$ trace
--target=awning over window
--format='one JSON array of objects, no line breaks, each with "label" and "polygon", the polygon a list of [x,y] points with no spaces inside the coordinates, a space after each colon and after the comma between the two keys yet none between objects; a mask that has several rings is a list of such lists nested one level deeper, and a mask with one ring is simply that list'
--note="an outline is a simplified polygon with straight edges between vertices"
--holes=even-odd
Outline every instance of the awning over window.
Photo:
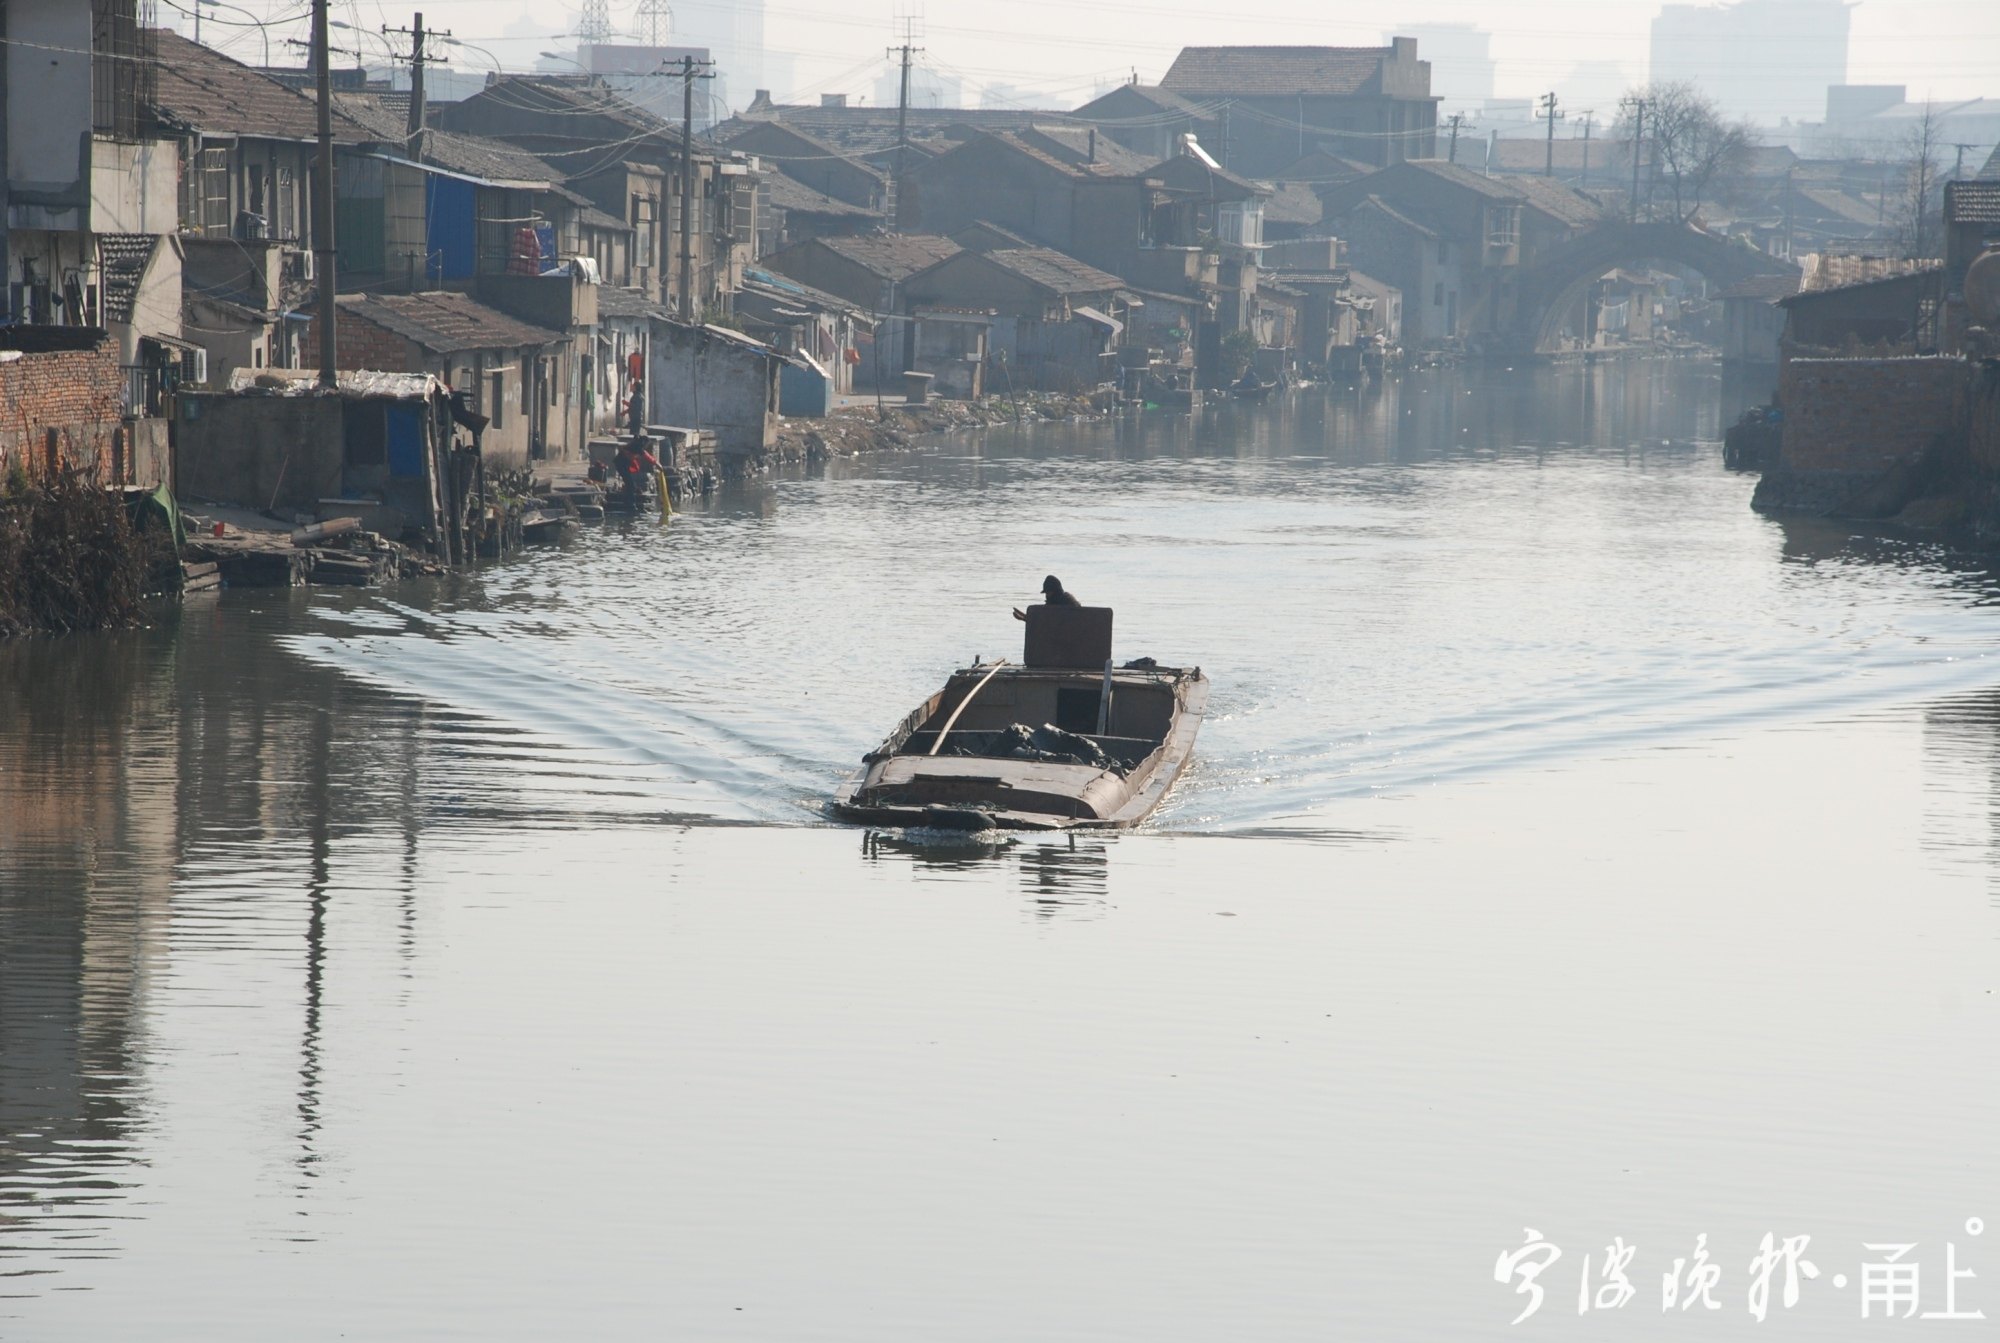
[{"label": "awning over window", "polygon": [[1094,308],[1087,306],[1078,306],[1073,311],[1073,315],[1077,318],[1102,327],[1115,337],[1124,330],[1124,324]]}]

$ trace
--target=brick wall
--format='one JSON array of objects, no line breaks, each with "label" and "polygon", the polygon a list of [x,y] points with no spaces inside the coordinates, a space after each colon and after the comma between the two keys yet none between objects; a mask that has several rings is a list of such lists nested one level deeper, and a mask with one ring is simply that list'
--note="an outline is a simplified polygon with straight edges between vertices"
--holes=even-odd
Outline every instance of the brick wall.
[{"label": "brick wall", "polygon": [[[406,339],[342,307],[337,316],[337,365],[343,371],[424,372],[421,353]],[[320,358],[319,323],[316,315],[302,338],[300,364],[303,368],[318,368]]]},{"label": "brick wall", "polygon": [[53,466],[63,468],[94,467],[104,483],[120,483],[133,477],[131,454],[121,430],[125,377],[119,366],[116,344],[107,338],[91,349],[27,353],[0,363],[0,476],[19,466],[38,476]]},{"label": "brick wall", "polygon": [[1791,359],[1780,370],[1779,400],[1785,415],[1781,456],[1785,469],[1807,472],[1878,473],[1915,458],[1942,435],[1964,431],[1972,367],[1962,360],[1945,356],[1871,359]]}]

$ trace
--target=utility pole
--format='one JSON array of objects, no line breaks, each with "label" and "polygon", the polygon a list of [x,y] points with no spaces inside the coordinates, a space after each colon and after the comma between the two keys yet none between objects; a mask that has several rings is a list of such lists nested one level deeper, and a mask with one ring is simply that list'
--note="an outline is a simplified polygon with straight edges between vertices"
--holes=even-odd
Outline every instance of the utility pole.
[{"label": "utility pole", "polygon": [[680,173],[680,248],[679,265],[680,313],[683,320],[692,322],[695,317],[693,286],[693,223],[694,217],[692,137],[693,93],[696,80],[715,78],[711,70],[714,61],[685,55],[680,58],[680,76],[683,82],[684,110]]},{"label": "utility pole", "polygon": [[895,231],[901,232],[904,212],[905,177],[908,153],[908,134],[907,115],[909,108],[913,56],[922,50],[912,47],[913,22],[905,18],[904,40],[900,46],[890,49],[889,55],[900,55],[900,91],[898,107],[897,150],[894,174],[894,191],[895,199],[891,225]]},{"label": "utility pole", "polygon": [[1553,142],[1555,123],[1565,115],[1558,110],[1558,102],[1556,93],[1552,91],[1543,96],[1539,101],[1541,110],[1537,115],[1547,121],[1547,146],[1545,168],[1545,176],[1553,177]]},{"label": "utility pole", "polygon": [[1448,118],[1449,140],[1448,161],[1455,165],[1456,145],[1460,129],[1465,123],[1464,113],[1455,112]]},{"label": "utility pole", "polygon": [[1634,114],[1631,148],[1633,159],[1633,173],[1631,197],[1629,211],[1629,222],[1636,223],[1638,214],[1640,167],[1644,141],[1643,134],[1646,99],[1634,97],[1625,101]]},{"label": "utility pole", "polygon": [[334,173],[328,0],[312,0],[312,41],[314,50],[317,97],[317,160],[315,166],[313,197],[313,242],[320,348],[319,385],[325,389],[337,388],[337,315],[336,250],[334,232]]},{"label": "utility pole", "polygon": [[423,134],[427,107],[425,73],[428,56],[426,45],[427,38],[447,39],[452,36],[449,30],[426,30],[422,12],[416,12],[411,28],[383,28],[383,34],[390,37],[401,36],[411,39],[411,54],[406,59],[411,68],[410,106],[406,126],[407,148],[412,157],[420,162],[423,156]]},{"label": "utility pole", "polygon": [[1587,187],[1590,162],[1590,142],[1594,119],[1594,111],[1585,109],[1580,118],[1583,130],[1583,150],[1582,173],[1579,185]]},{"label": "utility pole", "polygon": [[11,306],[11,286],[13,277],[9,222],[11,209],[9,183],[10,174],[7,100],[4,91],[9,84],[12,47],[8,43],[8,6],[5,0],[0,0],[0,327],[10,326],[15,319]]}]

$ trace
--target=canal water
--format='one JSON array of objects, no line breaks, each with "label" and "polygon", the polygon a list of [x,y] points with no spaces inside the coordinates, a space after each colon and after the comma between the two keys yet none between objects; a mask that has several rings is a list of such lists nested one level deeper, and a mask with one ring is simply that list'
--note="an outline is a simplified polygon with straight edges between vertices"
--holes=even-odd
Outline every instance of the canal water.
[{"label": "canal water", "polygon": [[[1917,1327],[1861,1319],[1865,1267],[1910,1242],[1927,1310],[2000,1311],[1996,1050],[2000,1043],[2000,580],[1933,546],[1760,518],[1720,459],[1720,429],[1761,393],[1690,362],[1411,374],[1380,389],[1128,422],[1010,428],[741,489],[666,525],[616,524],[502,566],[386,592],[226,592],[131,633],[0,648],[0,1337],[26,1339],[1276,1340],[1492,1338],[1532,1300],[1500,1258],[1537,1241],[1558,1249],[1532,1329],[1578,1338],[1839,1337]],[[1012,617],[1048,573],[1117,614],[1118,653],[1201,664],[1215,684],[1196,767],[1153,824],[1133,835],[1048,839],[861,832],[824,816],[835,781],[954,665],[1017,651]],[[1764,1235],[1812,1237],[1797,1304],[1774,1281],[1763,1326],[1747,1308]],[[1674,1261],[1713,1263],[1717,1310],[1661,1306]],[[1629,1302],[1605,1273],[1613,1245],[1631,1246]]]}]

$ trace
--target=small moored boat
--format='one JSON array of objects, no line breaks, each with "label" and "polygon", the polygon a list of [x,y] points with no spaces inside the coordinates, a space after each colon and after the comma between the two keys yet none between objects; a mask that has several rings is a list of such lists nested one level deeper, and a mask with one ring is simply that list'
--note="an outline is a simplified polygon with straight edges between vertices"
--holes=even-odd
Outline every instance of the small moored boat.
[{"label": "small moored boat", "polygon": [[1118,666],[1110,658],[1111,609],[1038,605],[1027,609],[1026,655],[1020,665],[1001,660],[963,668],[905,718],[835,795],[834,812],[843,819],[867,824],[976,830],[993,828],[1035,830],[1130,827],[1147,817],[1163,800],[1190,759],[1210,687],[1200,670],[1164,667],[1144,658]]}]

